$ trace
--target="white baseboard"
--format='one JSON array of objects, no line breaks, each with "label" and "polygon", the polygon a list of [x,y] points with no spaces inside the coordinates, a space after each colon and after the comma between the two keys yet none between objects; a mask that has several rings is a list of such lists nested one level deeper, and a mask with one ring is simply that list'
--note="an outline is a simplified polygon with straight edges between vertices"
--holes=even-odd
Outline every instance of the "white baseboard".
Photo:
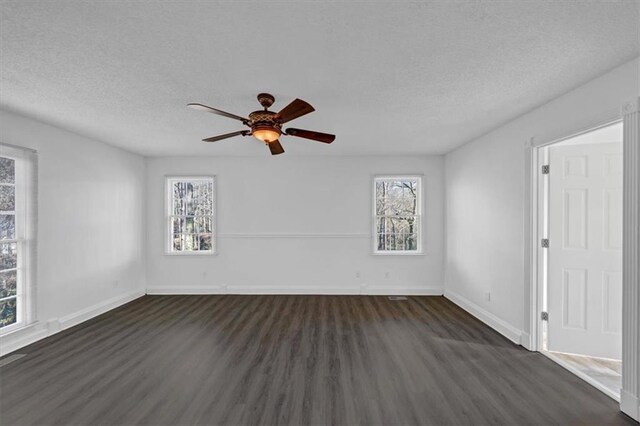
[{"label": "white baseboard", "polygon": [[445,288],[444,292],[444,296],[451,301],[504,336],[516,344],[521,345],[524,340],[529,340],[529,337],[520,330],[498,317],[460,295]]},{"label": "white baseboard", "polygon": [[147,295],[221,295],[225,294],[234,295],[257,295],[261,294],[270,295],[301,294],[359,294],[359,288],[329,288],[317,289],[301,287],[282,287],[260,286],[200,286],[178,287],[161,286],[157,287],[151,287],[147,289]]},{"label": "white baseboard", "polygon": [[54,318],[44,322],[39,321],[9,333],[0,336],[0,356],[2,356],[55,334],[65,329],[69,328],[138,298],[144,296],[145,292],[141,290],[137,290],[99,303],[69,315],[59,318]]},{"label": "white baseboard", "polygon": [[155,287],[149,287],[145,290],[147,295],[205,295],[228,294],[226,286],[198,286],[180,287],[160,286]]},{"label": "white baseboard", "polygon": [[533,351],[533,343],[531,339],[531,335],[529,333],[521,332],[520,343],[520,345],[530,351]]},{"label": "white baseboard", "polygon": [[296,295],[437,295],[441,296],[443,293],[442,288],[418,287],[372,287],[365,285],[356,286],[350,285],[320,288],[316,287],[280,287],[263,285],[265,286],[198,286],[180,287],[160,286],[147,288],[147,294],[152,295],[189,295],[220,294],[235,294]]},{"label": "white baseboard", "polygon": [[0,356],[3,356],[30,344],[47,337],[50,335],[50,334],[46,323],[35,322],[22,328],[0,336]]},{"label": "white baseboard", "polygon": [[373,295],[389,295],[396,296],[394,295],[417,296],[443,296],[443,287],[434,288],[424,287],[426,288],[416,287],[395,288],[393,287],[367,287],[365,293],[360,294]]},{"label": "white baseboard", "polygon": [[69,328],[115,308],[145,295],[145,290],[137,290],[124,295],[115,297],[104,301],[69,315],[59,318],[60,325],[62,330]]},{"label": "white baseboard", "polygon": [[622,412],[623,412],[635,420],[640,422],[640,398],[631,394],[623,389],[620,395],[620,408]]}]

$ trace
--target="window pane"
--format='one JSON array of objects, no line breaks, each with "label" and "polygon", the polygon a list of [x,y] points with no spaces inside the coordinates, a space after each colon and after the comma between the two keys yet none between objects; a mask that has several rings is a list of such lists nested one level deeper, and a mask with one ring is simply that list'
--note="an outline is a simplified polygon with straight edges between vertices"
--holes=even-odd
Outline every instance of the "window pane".
[{"label": "window pane", "polygon": [[189,251],[198,250],[199,246],[198,238],[197,235],[189,234],[183,234],[182,239],[183,237],[183,246],[182,250],[185,251]]},{"label": "window pane", "polygon": [[385,215],[385,199],[380,197],[376,197],[376,215]]},{"label": "window pane", "polygon": [[211,182],[201,181],[197,181],[188,183],[186,198],[187,204],[187,215],[207,215],[212,214],[212,205],[213,193],[212,195],[213,186]]},{"label": "window pane", "polygon": [[10,300],[0,301],[0,327],[2,327],[13,324],[17,321],[16,303],[16,299],[8,299]]},{"label": "window pane", "polygon": [[15,183],[15,160],[3,157],[0,157],[0,183],[8,183],[12,184]]},{"label": "window pane", "polygon": [[194,233],[195,231],[195,219],[192,217],[189,217],[185,218],[185,223],[184,228],[182,232],[187,233]]},{"label": "window pane", "polygon": [[377,249],[383,251],[409,251],[418,249],[418,217],[402,217],[392,218],[378,217],[376,220],[377,240],[376,241]]},{"label": "window pane", "polygon": [[11,269],[17,267],[17,243],[2,243],[0,246],[0,270]]},{"label": "window pane", "polygon": [[418,181],[415,179],[405,179],[403,180],[388,180],[376,182],[376,215],[415,215],[418,211]]},{"label": "window pane", "polygon": [[381,198],[376,201],[376,215],[397,216],[417,215],[417,199],[412,197],[413,198]]},{"label": "window pane", "polygon": [[184,218],[175,217],[173,218],[172,219],[172,229],[174,234],[178,234],[184,232],[184,222],[185,222]]},{"label": "window pane", "polygon": [[417,250],[417,246],[418,238],[417,234],[412,234],[401,233],[397,234],[377,234],[377,248],[381,251],[410,251]]},{"label": "window pane", "polygon": [[401,234],[396,237],[397,250],[402,250],[406,251],[417,250],[417,234]]},{"label": "window pane", "polygon": [[376,189],[376,198],[385,197],[386,195],[386,187],[384,182],[380,181],[379,181],[375,183]]},{"label": "window pane", "polygon": [[174,183],[173,188],[173,202],[172,213],[178,215],[186,215],[186,204],[184,195],[185,191],[185,187],[184,183]]},{"label": "window pane", "polygon": [[403,191],[404,186],[402,181],[384,180],[386,181],[382,181],[376,182],[376,197],[400,198],[403,197],[404,192]]},{"label": "window pane", "polygon": [[172,242],[172,249],[175,251],[181,251],[182,249],[182,236],[179,234],[175,235],[173,235]]},{"label": "window pane", "polygon": [[11,185],[0,185],[0,211],[15,211],[15,187]]},{"label": "window pane", "polygon": [[408,250],[417,250],[418,246],[418,234],[408,234],[407,236],[405,249]]},{"label": "window pane", "polygon": [[389,250],[396,250],[396,235],[394,234],[386,234],[385,237],[385,243],[388,251]]},{"label": "window pane", "polygon": [[194,184],[194,200],[195,206],[194,210],[196,215],[208,215],[212,214],[213,186],[211,181],[205,181]]},{"label": "window pane", "polygon": [[17,293],[17,271],[13,270],[13,271],[0,272],[0,298],[3,298],[11,296],[15,296]]},{"label": "window pane", "polygon": [[173,183],[173,200],[172,213],[178,215],[186,215],[190,216],[199,215],[207,215],[212,214],[213,184],[211,181],[184,181]]},{"label": "window pane", "polygon": [[195,228],[197,233],[211,233],[212,231],[212,222],[211,217],[196,217],[195,219],[194,217]]},{"label": "window pane", "polygon": [[194,191],[194,184],[191,182],[184,182],[185,190],[184,199],[186,207],[186,215],[195,215]]},{"label": "window pane", "polygon": [[199,237],[199,249],[202,250],[212,250],[212,238],[211,234],[200,234]]},{"label": "window pane", "polygon": [[415,217],[382,218],[378,217],[376,220],[376,224],[377,232],[383,234],[412,233],[417,233],[417,218]]},{"label": "window pane", "polygon": [[9,239],[15,239],[15,215],[8,215],[2,214],[4,215],[0,215],[0,240]]}]

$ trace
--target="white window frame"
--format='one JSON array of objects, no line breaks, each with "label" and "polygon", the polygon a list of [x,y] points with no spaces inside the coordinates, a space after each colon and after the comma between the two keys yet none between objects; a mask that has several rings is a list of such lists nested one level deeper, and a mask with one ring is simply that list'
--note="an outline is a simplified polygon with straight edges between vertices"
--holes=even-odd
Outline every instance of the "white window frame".
[{"label": "white window frame", "polygon": [[36,321],[35,293],[36,263],[36,228],[37,206],[37,152],[30,149],[0,143],[0,156],[13,159],[15,163],[15,238],[11,240],[3,240],[3,243],[17,243],[17,264],[15,268],[17,272],[16,295],[16,322],[0,328],[0,336],[19,330]]},{"label": "white window frame", "polygon": [[[371,202],[372,214],[371,226],[372,234],[372,254],[386,256],[400,255],[407,256],[424,254],[423,232],[423,175],[419,174],[402,174],[400,175],[387,174],[383,175],[374,175],[372,181],[372,204]],[[417,210],[415,215],[418,223],[417,242],[416,250],[378,250],[378,246],[377,241],[378,237],[377,228],[377,219],[378,217],[376,209],[376,183],[383,181],[397,181],[400,180],[417,180]]]},{"label": "white window frame", "polygon": [[[215,175],[174,175],[170,176],[165,176],[165,247],[165,255],[176,256],[208,256],[217,254],[217,226],[216,222],[217,198],[217,180]],[[174,182],[187,181],[204,181],[211,180],[213,185],[211,222],[212,224],[212,250],[182,251],[174,251],[172,243],[173,229],[171,220],[173,216],[172,205],[173,192],[172,190]]]}]

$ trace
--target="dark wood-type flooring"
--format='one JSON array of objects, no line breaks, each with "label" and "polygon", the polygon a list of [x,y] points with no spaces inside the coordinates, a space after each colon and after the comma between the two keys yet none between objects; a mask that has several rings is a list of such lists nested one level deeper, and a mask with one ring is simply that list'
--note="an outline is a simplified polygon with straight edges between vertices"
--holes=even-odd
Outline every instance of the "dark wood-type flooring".
[{"label": "dark wood-type flooring", "polygon": [[147,296],[15,352],[27,355],[0,368],[0,424],[165,425],[199,424],[216,425],[358,425],[434,424],[439,425],[497,424],[511,425],[634,424],[629,418],[620,413],[614,401],[543,356],[516,346],[443,297],[411,297],[405,301],[391,301],[384,297],[356,296]]}]

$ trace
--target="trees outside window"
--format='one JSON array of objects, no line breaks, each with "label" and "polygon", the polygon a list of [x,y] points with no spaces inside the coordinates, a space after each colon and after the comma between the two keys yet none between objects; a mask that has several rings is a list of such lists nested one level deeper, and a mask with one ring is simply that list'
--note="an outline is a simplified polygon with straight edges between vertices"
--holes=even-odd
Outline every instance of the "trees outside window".
[{"label": "trees outside window", "polygon": [[214,242],[214,177],[172,177],[167,179],[167,206],[168,212],[167,230],[168,236],[167,253],[172,254],[186,253],[195,254],[210,254],[215,251]]},{"label": "trees outside window", "polygon": [[15,162],[14,158],[0,157],[0,328],[17,323],[18,318],[17,311],[17,297],[18,293],[17,276],[18,271],[17,256],[16,214],[16,201]]},{"label": "trees outside window", "polygon": [[23,326],[33,321],[33,299],[32,295],[35,273],[33,261],[35,246],[36,205],[35,201],[36,171],[37,158],[35,151],[7,145],[0,144],[0,334]]},{"label": "trees outside window", "polygon": [[421,253],[421,178],[417,176],[390,177],[375,177],[374,182],[374,206],[375,212],[374,235],[374,252],[380,254]]}]

